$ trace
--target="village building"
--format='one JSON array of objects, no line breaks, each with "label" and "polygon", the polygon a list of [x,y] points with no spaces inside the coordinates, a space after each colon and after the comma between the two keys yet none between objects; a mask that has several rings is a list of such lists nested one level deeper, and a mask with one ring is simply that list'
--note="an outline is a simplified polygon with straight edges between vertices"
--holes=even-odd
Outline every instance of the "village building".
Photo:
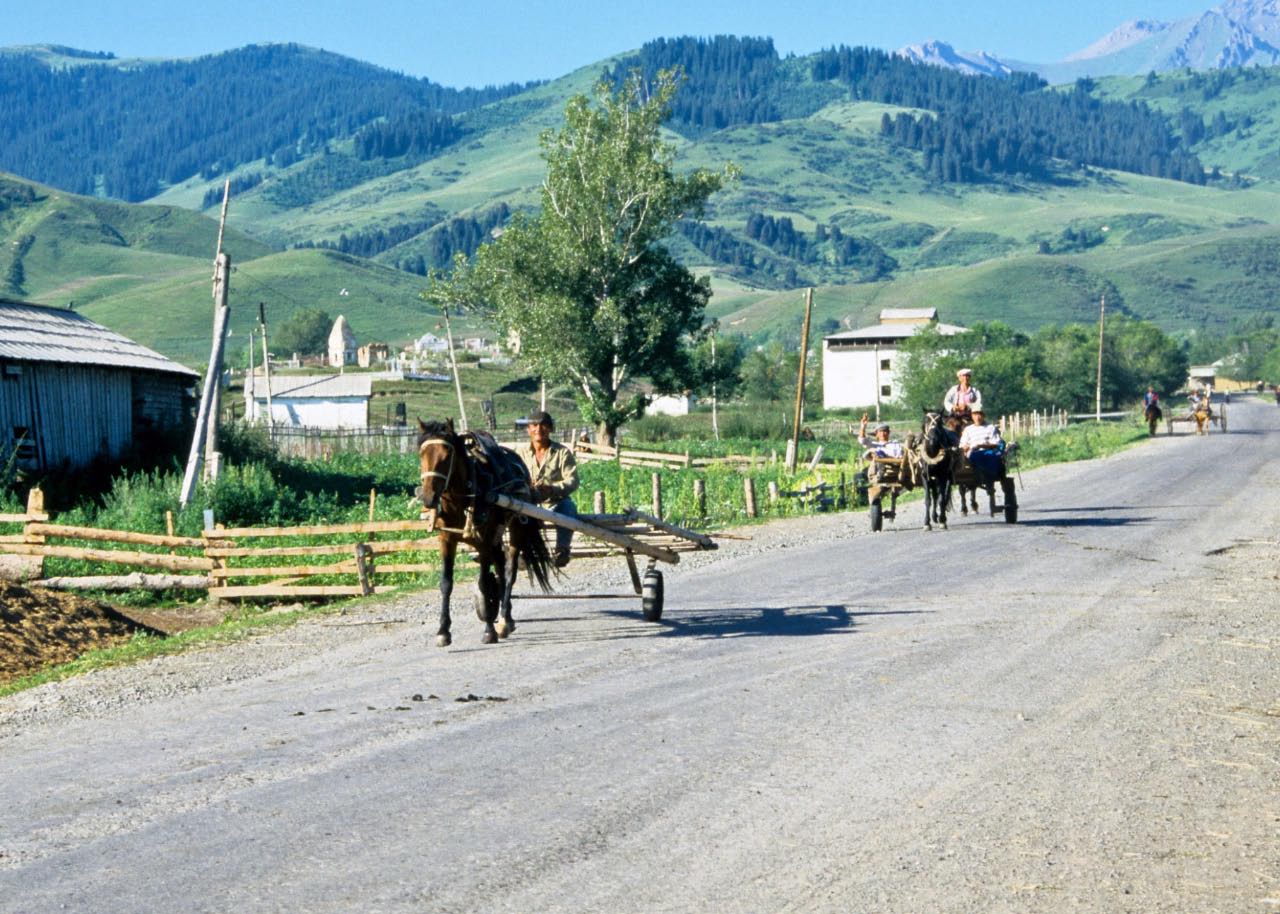
[{"label": "village building", "polygon": [[152,455],[182,454],[190,442],[197,373],[71,310],[0,299],[0,465],[11,459],[22,469],[33,471],[83,467],[97,459],[117,459],[132,449]]},{"label": "village building", "polygon": [[865,408],[896,400],[901,393],[896,379],[901,343],[926,327],[934,326],[940,334],[949,336],[964,332],[967,328],[938,322],[937,308],[883,309],[876,325],[826,336],[823,341],[823,405],[825,409],[842,408]]},{"label": "village building", "polygon": [[328,364],[332,367],[339,368],[357,362],[357,340],[344,315],[339,315],[335,322],[328,339]]},{"label": "village building", "polygon": [[357,363],[360,367],[369,368],[378,362],[388,362],[391,356],[390,347],[384,343],[371,343],[357,348]]},{"label": "village building", "polygon": [[448,344],[446,339],[435,335],[431,333],[427,333],[414,341],[413,348],[416,352],[422,353],[426,352],[439,353],[447,351]]},{"label": "village building", "polygon": [[689,390],[679,394],[655,395],[650,398],[646,408],[646,413],[650,415],[677,416],[689,415],[698,400]]},{"label": "village building", "polygon": [[[270,380],[271,395],[270,410],[271,424],[278,427],[339,428],[367,428],[372,379],[370,375],[356,373],[324,376],[272,376]],[[245,394],[245,419],[252,423],[266,423],[268,414],[268,402],[266,382],[260,374],[246,377]]]}]

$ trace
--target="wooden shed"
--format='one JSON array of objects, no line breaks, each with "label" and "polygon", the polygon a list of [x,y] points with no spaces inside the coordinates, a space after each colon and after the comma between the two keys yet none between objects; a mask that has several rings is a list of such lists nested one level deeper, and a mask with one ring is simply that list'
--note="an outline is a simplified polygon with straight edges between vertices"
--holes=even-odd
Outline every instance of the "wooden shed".
[{"label": "wooden shed", "polygon": [[84,466],[98,458],[117,458],[134,446],[152,449],[166,445],[180,449],[189,440],[197,373],[68,309],[49,307],[0,298],[0,463],[13,458],[22,469],[37,470]]}]

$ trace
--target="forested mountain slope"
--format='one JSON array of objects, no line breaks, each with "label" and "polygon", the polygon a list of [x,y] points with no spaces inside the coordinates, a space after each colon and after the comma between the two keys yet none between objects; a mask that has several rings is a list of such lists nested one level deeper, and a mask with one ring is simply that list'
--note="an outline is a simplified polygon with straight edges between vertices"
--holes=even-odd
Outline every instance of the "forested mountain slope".
[{"label": "forested mountain slope", "polygon": [[[285,312],[310,303],[334,310],[396,342],[422,333],[429,318],[412,301],[424,272],[472,251],[517,210],[534,205],[543,171],[536,138],[560,123],[565,99],[597,81],[679,65],[690,75],[669,124],[683,166],[714,166],[730,159],[742,167],[742,180],[715,198],[705,223],[683,223],[669,242],[682,261],[714,278],[713,310],[729,327],[756,337],[796,335],[798,319],[790,289],[819,285],[820,320],[826,330],[867,322],[881,306],[934,305],[951,321],[1002,318],[1023,327],[1089,317],[1103,291],[1116,306],[1174,329],[1223,328],[1269,310],[1279,295],[1280,188],[1267,179],[1276,147],[1276,71],[1162,74],[1153,80],[1108,80],[1055,88],[1023,74],[1001,82],[913,64],[868,49],[840,48],[805,57],[778,57],[770,39],[669,39],[521,92],[457,93],[373,69],[383,111],[318,120],[309,152],[301,132],[286,156],[262,143],[258,158],[215,160],[215,174],[193,172],[150,199],[216,215],[224,178],[232,179],[230,221],[246,251],[232,258],[261,261],[233,290]],[[96,318],[133,321],[129,298],[174,304],[129,332],[169,353],[200,353],[182,334],[208,334],[201,324],[164,326],[169,312],[185,321],[207,307],[210,246],[172,274],[121,263],[121,255],[172,258],[172,252],[107,245],[40,220],[0,219],[7,250],[22,250],[22,294],[42,301],[75,295]],[[243,53],[305,57],[320,53],[282,46]],[[339,297],[345,271],[359,276],[362,293]],[[326,68],[366,67],[318,55]],[[79,69],[107,72],[114,64],[96,59]]]}]

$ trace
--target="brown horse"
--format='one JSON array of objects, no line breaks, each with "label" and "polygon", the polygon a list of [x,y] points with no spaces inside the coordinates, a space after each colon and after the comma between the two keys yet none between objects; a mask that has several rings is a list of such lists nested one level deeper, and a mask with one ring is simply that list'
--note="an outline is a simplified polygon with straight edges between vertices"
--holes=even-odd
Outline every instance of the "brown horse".
[{"label": "brown horse", "polygon": [[480,566],[478,614],[485,627],[481,643],[492,644],[514,632],[515,624],[511,611],[511,595],[521,559],[531,578],[544,593],[550,591],[551,557],[544,538],[542,522],[490,505],[485,498],[494,491],[529,499],[532,480],[517,454],[500,446],[484,433],[456,434],[452,421],[424,424],[420,419],[418,444],[422,503],[436,518],[442,563],[440,590],[442,601],[437,643],[441,648],[451,644],[450,606],[457,548],[461,541],[475,550]]},{"label": "brown horse", "polygon": [[1144,418],[1149,428],[1149,436],[1154,436],[1156,433],[1157,425],[1163,417],[1162,411],[1158,404],[1152,403],[1145,408],[1144,414]]}]

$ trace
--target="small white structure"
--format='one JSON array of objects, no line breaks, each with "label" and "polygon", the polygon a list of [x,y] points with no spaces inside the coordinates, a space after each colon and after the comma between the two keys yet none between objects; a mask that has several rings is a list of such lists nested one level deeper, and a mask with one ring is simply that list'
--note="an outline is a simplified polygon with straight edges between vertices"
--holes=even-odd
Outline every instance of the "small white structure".
[{"label": "small white structure", "polygon": [[1215,388],[1217,374],[1223,359],[1210,365],[1189,366],[1187,385],[1188,389]]},{"label": "small white structure", "polygon": [[688,415],[696,404],[696,397],[691,393],[687,391],[679,395],[656,395],[651,397],[645,412],[650,415],[679,416]]},{"label": "small white structure", "polygon": [[[365,428],[368,424],[368,406],[371,395],[372,379],[367,373],[318,376],[272,376],[271,381],[271,417],[273,425],[285,427],[340,428]],[[246,377],[246,417],[249,422],[265,422],[267,414],[267,390],[262,376],[257,374]]]},{"label": "small white structure", "polygon": [[414,341],[413,347],[416,352],[443,352],[447,351],[448,346],[446,338],[438,337],[431,333],[427,333]]},{"label": "small white structure", "polygon": [[937,322],[937,308],[885,309],[881,311],[878,325],[826,336],[823,341],[823,408],[862,408],[894,400],[901,394],[895,380],[900,343],[931,324],[942,334],[950,336],[964,332],[967,328]]},{"label": "small white structure", "polygon": [[344,315],[339,315],[335,322],[328,339],[328,364],[332,367],[340,368],[349,364],[355,364],[357,360],[357,340]]}]

